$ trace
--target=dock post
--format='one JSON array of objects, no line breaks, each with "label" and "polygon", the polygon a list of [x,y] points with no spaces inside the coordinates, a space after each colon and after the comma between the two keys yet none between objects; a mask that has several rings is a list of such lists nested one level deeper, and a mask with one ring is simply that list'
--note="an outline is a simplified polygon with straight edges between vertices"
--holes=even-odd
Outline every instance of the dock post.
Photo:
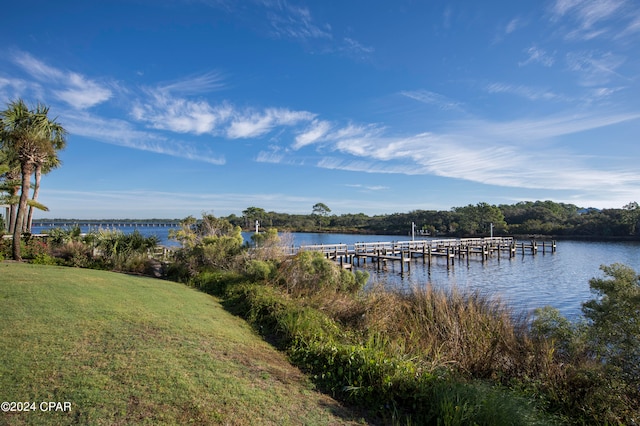
[{"label": "dock post", "polygon": [[450,268],[450,260],[451,262],[450,255],[450,249],[448,246],[446,249],[446,258],[447,270],[451,269]]},{"label": "dock post", "polygon": [[552,240],[552,253],[555,253],[556,251],[556,241],[554,240]]}]

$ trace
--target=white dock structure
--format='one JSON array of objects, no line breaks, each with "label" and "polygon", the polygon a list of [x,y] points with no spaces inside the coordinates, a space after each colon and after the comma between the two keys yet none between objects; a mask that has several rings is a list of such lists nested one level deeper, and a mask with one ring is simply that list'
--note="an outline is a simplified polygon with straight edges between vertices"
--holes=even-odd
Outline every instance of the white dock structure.
[{"label": "white dock structure", "polygon": [[411,261],[415,259],[422,259],[423,264],[431,266],[433,257],[445,258],[448,269],[453,266],[456,258],[467,261],[474,256],[484,261],[493,256],[500,258],[503,254],[510,258],[515,257],[517,253],[535,255],[540,251],[554,253],[557,246],[556,241],[537,241],[533,239],[526,241],[517,241],[512,237],[488,237],[482,238],[445,239],[380,242],[364,242],[351,245],[345,244],[335,244],[305,245],[292,249],[292,254],[302,251],[315,251],[323,253],[326,257],[338,263],[344,268],[349,268],[356,264],[360,266],[362,261],[365,265],[367,260],[372,261],[379,270],[385,267],[388,262],[399,262],[402,275],[405,271],[410,271]]}]

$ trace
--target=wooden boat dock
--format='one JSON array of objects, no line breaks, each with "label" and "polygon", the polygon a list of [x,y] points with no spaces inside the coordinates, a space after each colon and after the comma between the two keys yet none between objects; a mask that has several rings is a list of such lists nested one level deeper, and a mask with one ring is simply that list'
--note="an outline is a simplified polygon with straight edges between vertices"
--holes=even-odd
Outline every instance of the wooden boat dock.
[{"label": "wooden boat dock", "polygon": [[411,261],[421,259],[423,264],[431,266],[433,259],[438,257],[446,260],[447,269],[452,267],[456,259],[469,261],[473,257],[484,262],[492,257],[502,257],[513,258],[519,253],[523,256],[527,254],[536,255],[540,250],[544,254],[548,252],[553,254],[557,249],[556,241],[538,241],[534,240],[518,241],[511,237],[488,237],[479,238],[399,241],[389,242],[370,242],[356,243],[352,245],[340,244],[305,245],[293,250],[292,254],[301,251],[315,251],[323,253],[326,257],[338,263],[344,268],[350,268],[355,265],[360,266],[368,261],[372,262],[378,270],[384,269],[389,262],[399,262],[402,274],[410,271]]}]

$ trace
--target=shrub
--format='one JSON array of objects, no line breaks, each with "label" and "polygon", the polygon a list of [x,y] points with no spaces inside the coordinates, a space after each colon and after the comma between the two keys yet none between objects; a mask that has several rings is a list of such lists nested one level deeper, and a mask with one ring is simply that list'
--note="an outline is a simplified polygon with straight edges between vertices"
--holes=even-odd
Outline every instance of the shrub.
[{"label": "shrub", "polygon": [[49,248],[46,242],[39,239],[29,238],[24,244],[24,251],[22,249],[23,257],[27,259],[32,259],[44,255],[48,255],[49,251]]},{"label": "shrub", "polygon": [[81,228],[77,225],[69,228],[54,228],[47,231],[48,236],[48,241],[54,246],[59,246],[73,242],[77,242],[82,240],[82,235]]},{"label": "shrub", "polygon": [[30,263],[34,264],[45,265],[60,265],[61,263],[59,260],[45,253],[41,254],[39,254],[34,257],[30,260]]},{"label": "shrub", "polygon": [[92,249],[85,244],[79,241],[71,240],[53,248],[52,249],[52,254],[56,257],[63,259],[67,265],[78,267],[87,267],[91,265]]},{"label": "shrub", "polygon": [[248,262],[246,266],[246,273],[248,277],[254,280],[259,281],[264,281],[274,276],[276,271],[276,267],[273,262],[266,261],[253,259]]},{"label": "shrub", "polygon": [[105,230],[101,229],[95,233],[91,234],[90,238],[94,243],[97,250],[105,257],[128,256],[133,253],[140,254],[146,254],[153,250],[158,245],[159,239],[155,236],[144,236],[136,229],[131,234],[126,234],[118,230]]},{"label": "shrub", "polygon": [[216,218],[210,215],[203,215],[202,222],[197,222],[194,218],[190,217],[181,222],[181,229],[170,234],[172,238],[179,240],[183,244],[182,248],[176,251],[174,255],[175,268],[172,272],[179,272],[178,275],[188,278],[197,276],[202,270],[233,270],[239,263],[239,256],[243,250],[243,239],[240,227],[235,227],[225,220]]},{"label": "shrub", "polygon": [[552,307],[536,311],[536,317],[532,324],[533,335],[548,342],[554,350],[550,354],[556,367],[556,375],[544,378],[542,387],[553,408],[566,413],[580,421],[607,424],[631,424],[640,416],[640,278],[631,268],[618,264],[601,267],[606,277],[590,279],[590,287],[597,297],[583,304],[584,322],[571,323]]},{"label": "shrub", "polygon": [[11,248],[11,240],[3,238],[0,238],[0,260],[4,260],[3,259],[12,257]]},{"label": "shrub", "polygon": [[349,271],[342,270],[339,266],[324,257],[321,252],[303,251],[294,256],[282,262],[276,277],[277,282],[291,293],[299,296],[312,294],[324,291],[355,292],[361,289],[368,278],[368,273],[362,272],[355,275]]}]

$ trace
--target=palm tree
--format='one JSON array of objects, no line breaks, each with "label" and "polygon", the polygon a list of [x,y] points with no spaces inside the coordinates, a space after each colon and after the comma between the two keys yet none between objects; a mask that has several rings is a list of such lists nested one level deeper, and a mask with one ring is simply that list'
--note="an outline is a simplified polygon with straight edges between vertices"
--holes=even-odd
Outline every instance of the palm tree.
[{"label": "palm tree", "polygon": [[20,245],[20,236],[26,219],[31,177],[38,164],[44,164],[51,158],[56,157],[56,151],[64,147],[66,131],[60,124],[48,117],[49,108],[41,104],[37,105],[34,110],[30,110],[22,99],[10,102],[6,110],[0,112],[0,140],[4,149],[12,153],[20,164],[21,185],[20,190],[20,195],[13,232],[12,257],[16,260],[21,260]]},{"label": "palm tree", "polygon": [[39,208],[37,209],[48,211],[48,208],[37,202],[40,187],[41,177],[43,173],[46,174],[52,170],[60,166],[61,162],[54,151],[54,155],[47,158],[46,163],[37,163],[35,166],[35,184],[32,198],[29,203],[29,207],[27,219],[23,225],[23,231],[27,232],[31,231],[33,216],[33,212],[34,208]]}]

